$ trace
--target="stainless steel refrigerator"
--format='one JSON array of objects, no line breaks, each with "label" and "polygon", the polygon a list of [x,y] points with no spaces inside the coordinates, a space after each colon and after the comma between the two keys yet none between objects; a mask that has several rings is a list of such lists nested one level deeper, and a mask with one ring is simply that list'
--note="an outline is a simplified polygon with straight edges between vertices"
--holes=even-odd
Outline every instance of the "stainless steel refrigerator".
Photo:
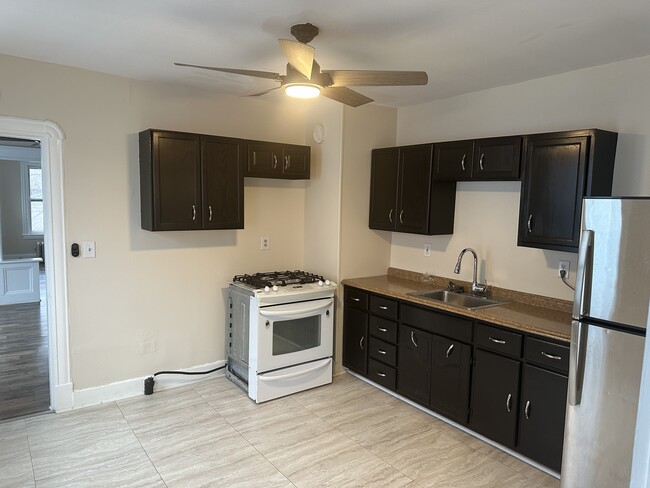
[{"label": "stainless steel refrigerator", "polygon": [[583,231],[581,236],[571,334],[569,385],[561,478],[561,488],[621,488],[629,486],[640,383],[650,295],[650,198],[587,198],[583,205]]}]

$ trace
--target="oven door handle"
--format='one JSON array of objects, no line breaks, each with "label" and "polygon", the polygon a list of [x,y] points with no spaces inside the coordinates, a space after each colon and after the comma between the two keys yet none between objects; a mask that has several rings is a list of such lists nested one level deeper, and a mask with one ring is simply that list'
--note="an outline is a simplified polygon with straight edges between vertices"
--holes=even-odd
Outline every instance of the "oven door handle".
[{"label": "oven door handle", "polygon": [[269,382],[280,381],[296,377],[303,376],[323,368],[327,367],[331,364],[332,358],[327,358],[327,359],[310,368],[300,371],[289,373],[283,375],[271,376],[259,375],[258,378],[260,381]]},{"label": "oven door handle", "polygon": [[315,303],[310,301],[306,302],[299,302],[291,305],[289,310],[286,305],[282,305],[282,309],[278,310],[273,307],[264,308],[259,311],[260,315],[267,317],[272,317],[301,318],[312,315],[316,312],[329,308],[333,303],[333,298],[323,300],[317,300]]}]

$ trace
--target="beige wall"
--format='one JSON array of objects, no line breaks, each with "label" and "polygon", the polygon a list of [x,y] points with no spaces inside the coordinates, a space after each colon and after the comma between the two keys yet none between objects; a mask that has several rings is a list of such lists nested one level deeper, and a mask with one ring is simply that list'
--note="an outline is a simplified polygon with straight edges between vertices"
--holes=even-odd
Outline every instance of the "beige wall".
[{"label": "beige wall", "polygon": [[[404,144],[597,127],[619,133],[613,192],[618,195],[650,195],[650,63],[650,57],[644,57],[470,94],[398,110],[397,143]],[[573,293],[557,277],[557,261],[567,259],[571,261],[570,282],[575,278],[576,254],[517,247],[516,243],[520,182],[469,182],[458,184],[454,236],[419,236],[393,233],[391,252],[391,266],[453,277],[453,268],[460,251],[465,247],[475,247],[481,261],[480,275],[490,284],[570,300]],[[466,257],[460,275],[460,279],[471,280],[471,259]],[[427,241],[433,244],[432,257],[423,257],[423,247]]]},{"label": "beige wall", "polygon": [[[85,240],[96,240],[97,258],[85,259],[68,257],[69,317],[72,379],[76,390],[146,375],[162,369],[175,369],[214,362],[224,358],[225,310],[225,287],[234,274],[281,268],[303,268],[304,261],[305,183],[247,179],[245,191],[245,230],[229,231],[149,232],[140,229],[139,182],[137,132],[151,127],[304,144],[305,106],[285,99],[280,103],[257,99],[227,97],[190,89],[153,84],[0,55],[0,114],[56,122],[65,133],[64,164],[66,245]],[[260,235],[271,237],[271,251],[260,251]],[[144,353],[142,347],[154,344],[155,351]]]}]

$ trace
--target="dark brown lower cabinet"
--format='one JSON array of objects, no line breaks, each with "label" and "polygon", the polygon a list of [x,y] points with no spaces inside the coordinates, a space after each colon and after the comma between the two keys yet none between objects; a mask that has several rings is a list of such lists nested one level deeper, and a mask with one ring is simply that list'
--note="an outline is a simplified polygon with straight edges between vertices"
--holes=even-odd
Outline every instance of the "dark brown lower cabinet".
[{"label": "dark brown lower cabinet", "polygon": [[523,454],[559,472],[561,467],[562,452],[567,390],[567,377],[529,365],[524,365],[521,395],[518,450]]},{"label": "dark brown lower cabinet", "polygon": [[431,379],[430,402],[431,407],[450,418],[464,424],[468,422],[471,357],[471,346],[460,342],[439,336],[433,334],[432,342]]},{"label": "dark brown lower cabinet", "polygon": [[367,371],[368,330],[368,313],[351,307],[346,307],[344,311],[343,350],[343,365],[353,370],[365,375]]},{"label": "dark brown lower cabinet", "polygon": [[469,425],[474,430],[508,447],[515,448],[516,441],[519,383],[520,378],[521,362],[476,348],[474,371],[472,385],[472,407]]},{"label": "dark brown lower cabinet", "polygon": [[397,389],[399,393],[421,404],[428,405],[430,388],[430,363],[432,334],[402,324],[400,326],[398,356]]}]

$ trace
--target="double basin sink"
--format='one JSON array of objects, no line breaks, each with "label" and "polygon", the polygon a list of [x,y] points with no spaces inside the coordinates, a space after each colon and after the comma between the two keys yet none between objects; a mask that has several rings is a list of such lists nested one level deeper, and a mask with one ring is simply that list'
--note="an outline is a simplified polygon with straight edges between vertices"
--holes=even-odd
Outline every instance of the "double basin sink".
[{"label": "double basin sink", "polygon": [[472,310],[496,306],[505,304],[506,302],[483,297],[446,290],[435,290],[431,291],[420,291],[408,293],[408,295],[431,300],[466,309]]}]

